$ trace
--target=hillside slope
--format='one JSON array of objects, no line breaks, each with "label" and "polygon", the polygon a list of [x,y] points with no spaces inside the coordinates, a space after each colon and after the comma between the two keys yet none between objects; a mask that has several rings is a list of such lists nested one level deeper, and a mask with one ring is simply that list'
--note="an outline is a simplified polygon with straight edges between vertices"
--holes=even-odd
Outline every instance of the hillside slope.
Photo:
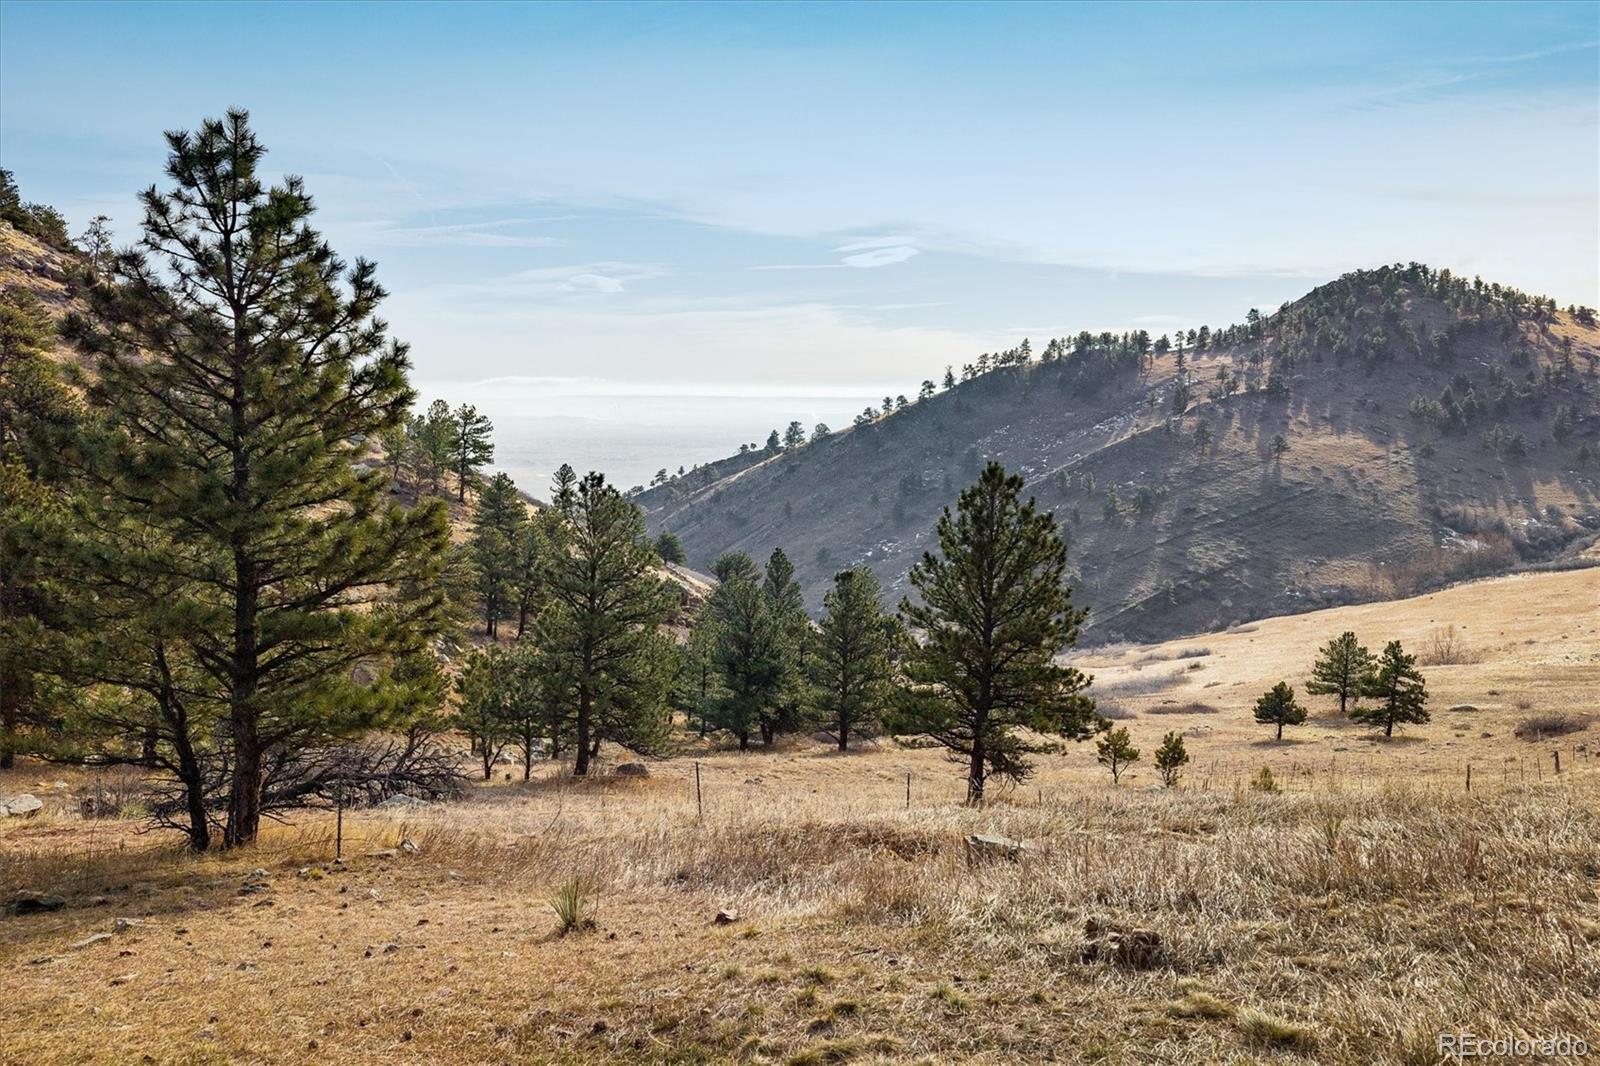
[{"label": "hillside slope", "polygon": [[1524,562],[1582,551],[1600,529],[1600,469],[1589,456],[1600,438],[1600,333],[1590,312],[1413,265],[1350,274],[1267,316],[1187,342],[1182,359],[1141,335],[1083,335],[1050,345],[1040,360],[1024,349],[982,359],[955,387],[810,444],[740,465],[725,477],[668,483],[638,495],[654,530],[677,533],[697,569],[733,549],[761,558],[780,546],[793,558],[812,609],[838,568],[863,564],[875,570],[891,600],[905,594],[907,568],[934,543],[934,520],[989,458],[1023,474],[1040,503],[1063,519],[1095,639],[1152,639],[1222,627],[1255,617],[1409,594],[1461,577],[1504,572]]}]

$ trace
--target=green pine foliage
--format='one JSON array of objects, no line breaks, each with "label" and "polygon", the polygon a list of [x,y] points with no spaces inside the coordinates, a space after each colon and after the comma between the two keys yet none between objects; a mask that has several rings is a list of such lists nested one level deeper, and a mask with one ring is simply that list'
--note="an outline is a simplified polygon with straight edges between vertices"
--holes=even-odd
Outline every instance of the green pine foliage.
[{"label": "green pine foliage", "polygon": [[1140,757],[1140,750],[1133,745],[1130,735],[1126,727],[1117,727],[1105,733],[1097,742],[1097,761],[1102,765],[1106,766],[1112,775],[1114,785],[1119,784],[1121,774]]},{"label": "green pine foliage", "polygon": [[1392,736],[1396,724],[1426,724],[1431,718],[1426,708],[1427,696],[1424,677],[1416,667],[1416,657],[1405,653],[1400,641],[1390,641],[1378,659],[1374,670],[1363,682],[1361,694],[1378,702],[1351,710],[1351,718],[1356,721],[1384,727],[1385,736]]},{"label": "green pine foliage", "polygon": [[643,514],[597,473],[590,473],[571,489],[561,521],[552,527],[544,580],[549,603],[538,616],[534,632],[544,672],[569,692],[575,776],[586,776],[603,740],[643,753],[660,749],[670,724],[668,702],[674,653],[662,629],[677,601],[655,572],[659,561],[645,534]]},{"label": "green pine foliage", "polygon": [[891,629],[880,605],[880,587],[875,576],[866,567],[840,571],[824,600],[824,613],[811,663],[815,707],[825,727],[833,733],[840,751],[848,750],[851,737],[874,736],[881,732],[883,717],[892,694]]},{"label": "green pine foliage", "polygon": [[1281,681],[1257,700],[1254,709],[1255,722],[1276,725],[1276,739],[1282,740],[1284,725],[1302,725],[1306,720],[1306,710],[1297,702],[1293,688],[1286,682]]},{"label": "green pine foliage", "polygon": [[47,632],[59,610],[60,576],[38,544],[51,522],[62,520],[69,473],[60,459],[60,447],[69,440],[78,417],[77,406],[47,353],[53,338],[49,320],[36,298],[22,291],[0,292],[0,769],[10,769],[26,729],[44,725],[59,708],[60,688],[53,678],[45,651]]},{"label": "green pine foliage", "polygon": [[412,403],[406,346],[390,340],[375,313],[385,294],[369,262],[345,263],[311,227],[312,201],[298,177],[267,188],[258,174],[264,151],[240,110],[193,131],[168,134],[170,190],[152,188],[140,195],[145,212],[140,250],[119,256],[85,294],[92,313],[71,317],[67,330],[95,366],[83,385],[97,419],[83,437],[85,536],[149,535],[150,554],[90,545],[107,581],[122,571],[147,595],[166,580],[164,612],[182,618],[181,647],[150,646],[143,656],[156,670],[164,653],[192,665],[191,703],[226,717],[225,748],[212,753],[228,774],[224,841],[231,846],[252,842],[260,825],[267,765],[274,756],[353,734],[413,707],[406,695],[356,680],[355,668],[419,654],[437,630],[441,604],[435,581],[448,539],[442,507],[391,507],[384,472],[364,469],[360,443],[400,425]]},{"label": "green pine foliage", "polygon": [[1182,735],[1176,732],[1167,732],[1156,752],[1154,762],[1164,787],[1171,788],[1176,785],[1183,767],[1189,763],[1190,759]]},{"label": "green pine foliage", "polygon": [[458,487],[458,502],[465,502],[467,487],[476,477],[478,470],[492,460],[494,452],[492,437],[492,424],[488,418],[478,413],[473,405],[462,404],[451,417],[447,457],[450,467],[456,475]]},{"label": "green pine foliage", "polygon": [[937,524],[939,554],[925,553],[908,576],[921,600],[901,602],[902,618],[926,637],[907,657],[908,695],[899,731],[926,733],[967,765],[967,802],[980,804],[992,775],[1008,783],[1021,782],[1032,770],[1026,755],[1038,747],[1028,734],[1084,739],[1105,727],[1084,691],[1090,679],[1055,660],[1058,653],[1075,642],[1086,611],[1073,606],[1066,568],[1066,548],[1054,518],[1021,497],[1023,481],[991,461],[976,484],[962,492],[954,515],[947,508]]},{"label": "green pine foliage", "polygon": [[1353,632],[1346,631],[1323,646],[1313,666],[1312,678],[1305,686],[1308,693],[1316,695],[1338,695],[1341,715],[1347,714],[1349,703],[1359,697],[1362,688],[1372,671],[1374,660],[1367,648],[1361,645]]}]

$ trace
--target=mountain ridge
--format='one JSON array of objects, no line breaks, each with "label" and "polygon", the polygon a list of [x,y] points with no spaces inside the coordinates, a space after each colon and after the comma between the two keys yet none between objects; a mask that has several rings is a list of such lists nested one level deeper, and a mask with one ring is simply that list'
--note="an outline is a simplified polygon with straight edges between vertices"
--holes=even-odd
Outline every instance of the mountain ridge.
[{"label": "mountain ridge", "polygon": [[1089,335],[1050,342],[1037,360],[1025,345],[966,366],[954,386],[798,448],[735,456],[637,494],[654,531],[673,531],[702,570],[723,551],[789,551],[813,609],[836,568],[871,566],[892,598],[905,593],[904,571],[928,547],[937,513],[990,457],[1023,474],[1040,503],[1063,518],[1096,639],[1152,639],[1222,627],[1253,617],[1407,594],[1575,551],[1600,531],[1593,452],[1599,431],[1600,335],[1590,311],[1411,263],[1346,274],[1279,308],[1236,325],[1182,335],[1183,350],[1143,333]]}]

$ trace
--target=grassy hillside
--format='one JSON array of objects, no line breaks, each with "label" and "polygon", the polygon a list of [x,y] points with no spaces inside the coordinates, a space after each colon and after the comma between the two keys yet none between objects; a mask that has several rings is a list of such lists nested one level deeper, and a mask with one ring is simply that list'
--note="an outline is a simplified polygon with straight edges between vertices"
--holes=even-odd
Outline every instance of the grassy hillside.
[{"label": "grassy hillside", "polygon": [[802,447],[742,463],[725,476],[669,482],[639,495],[654,529],[676,532],[697,569],[730,549],[761,557],[780,545],[793,557],[813,609],[837,568],[870,565],[892,599],[906,592],[905,571],[933,542],[934,519],[990,458],[1024,474],[1038,499],[1064,519],[1096,639],[1150,639],[1211,629],[1266,615],[1395,596],[1580,550],[1600,531],[1600,466],[1587,456],[1600,445],[1600,334],[1590,313],[1416,267],[1349,274],[1273,314],[1215,332],[1203,350],[1157,353],[1144,337],[1083,336],[1049,344],[1042,358],[988,357],[954,388]]}]

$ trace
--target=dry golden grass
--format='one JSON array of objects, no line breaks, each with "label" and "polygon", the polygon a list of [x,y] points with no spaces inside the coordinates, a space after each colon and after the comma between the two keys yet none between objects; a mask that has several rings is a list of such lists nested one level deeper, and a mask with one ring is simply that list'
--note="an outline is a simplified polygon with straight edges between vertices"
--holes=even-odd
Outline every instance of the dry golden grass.
[{"label": "dry golden grass", "polygon": [[[361,811],[346,818],[345,863],[332,864],[332,818],[309,813],[245,853],[188,858],[127,822],[83,822],[47,788],[51,811],[0,827],[0,884],[62,893],[63,911],[0,920],[0,1062],[465,1062],[1220,1061],[1432,1062],[1436,1031],[1600,1034],[1600,766],[1585,759],[1525,784],[1485,772],[1467,794],[1452,769],[1460,753],[1522,744],[1509,737],[1456,739],[1450,722],[1510,719],[1518,699],[1578,698],[1593,681],[1593,602],[1572,604],[1586,574],[1529,579],[1523,624],[1480,639],[1482,619],[1444,593],[1361,619],[1354,607],[1157,648],[1125,650],[1105,676],[1187,666],[1243,686],[1208,689],[1210,734],[1190,741],[1198,761],[1177,791],[1155,788],[1151,771],[1113,790],[1087,744],[1042,757],[1039,778],[980,811],[961,808],[959,771],[934,751],[886,746],[841,757],[810,741],[750,754],[708,751],[656,764],[651,779],[494,781],[460,803],[403,815]],[[1371,641],[1452,620],[1485,649],[1483,661],[1429,672],[1437,704],[1471,700],[1480,712],[1440,711],[1418,741],[1336,752],[1367,732],[1317,720],[1303,745],[1263,746],[1244,701],[1288,663],[1293,645],[1352,627]],[[1149,970],[1083,959],[1088,920],[1157,932],[1164,953]],[[968,868],[961,839],[976,831],[1005,833],[1032,846],[1024,861]],[[560,933],[551,898],[572,880],[591,887],[595,930]],[[1287,791],[1261,794],[1206,765],[1272,766]],[[1143,745],[1184,717],[1136,711],[1129,723]],[[0,781],[0,793],[55,778],[55,770],[29,765]],[[266,870],[266,891],[239,894],[256,867]],[[1198,643],[1211,655],[1157,659]],[[701,768],[703,813],[695,802],[694,759]]]}]

